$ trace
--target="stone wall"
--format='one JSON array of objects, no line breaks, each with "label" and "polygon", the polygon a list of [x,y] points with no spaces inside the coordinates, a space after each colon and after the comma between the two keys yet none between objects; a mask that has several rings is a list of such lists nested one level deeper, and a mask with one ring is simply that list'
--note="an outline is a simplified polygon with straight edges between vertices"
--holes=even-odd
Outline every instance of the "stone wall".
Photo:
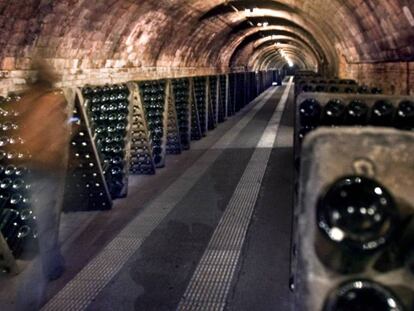
[{"label": "stone wall", "polygon": [[360,84],[364,84],[372,87],[374,86],[381,87],[385,93],[399,95],[414,95],[414,62],[391,62],[369,63],[348,63],[342,59],[339,75],[342,78],[349,78],[357,80]]}]

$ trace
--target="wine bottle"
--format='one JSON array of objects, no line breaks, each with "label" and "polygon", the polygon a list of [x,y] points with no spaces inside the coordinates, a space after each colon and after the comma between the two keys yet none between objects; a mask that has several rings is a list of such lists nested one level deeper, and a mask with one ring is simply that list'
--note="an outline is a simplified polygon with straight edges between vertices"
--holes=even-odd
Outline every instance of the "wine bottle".
[{"label": "wine bottle", "polygon": [[395,127],[400,129],[409,130],[413,130],[414,128],[414,102],[412,101],[404,100],[399,104],[395,118]]},{"label": "wine bottle", "polygon": [[321,111],[321,106],[319,102],[315,99],[311,98],[307,99],[301,103],[299,107],[300,121],[302,125],[311,126],[316,126],[320,123],[319,122]]},{"label": "wine bottle", "polygon": [[345,120],[345,124],[350,125],[366,125],[368,116],[368,106],[363,102],[359,100],[353,100],[347,105],[346,109]]},{"label": "wine bottle", "polygon": [[392,126],[393,122],[395,109],[394,108],[392,104],[388,101],[384,100],[376,101],[372,108],[371,116],[370,121],[371,124],[377,126]]},{"label": "wine bottle", "polygon": [[327,267],[333,270],[344,274],[363,271],[371,259],[372,255],[382,250],[395,238],[396,230],[400,221],[398,211],[392,196],[386,188],[373,179],[361,176],[345,176],[332,183],[324,193],[318,199],[316,216],[318,228],[316,238],[315,249],[321,262]]},{"label": "wine bottle", "polygon": [[393,290],[379,283],[366,279],[352,279],[341,284],[336,288],[330,292],[324,303],[323,311],[403,311],[408,310],[401,301],[400,297],[395,294]]},{"label": "wine bottle", "polygon": [[340,100],[338,99],[331,99],[325,106],[323,110],[322,117],[322,121],[323,125],[328,126],[339,126],[343,124],[345,111],[345,107],[344,103]]},{"label": "wine bottle", "polygon": [[369,88],[367,87],[369,86],[362,85],[364,86],[360,86],[357,91],[360,94],[369,94],[370,92]]},{"label": "wine bottle", "polygon": [[340,90],[339,87],[335,86],[331,86],[329,89],[329,92],[332,93],[339,93]]}]

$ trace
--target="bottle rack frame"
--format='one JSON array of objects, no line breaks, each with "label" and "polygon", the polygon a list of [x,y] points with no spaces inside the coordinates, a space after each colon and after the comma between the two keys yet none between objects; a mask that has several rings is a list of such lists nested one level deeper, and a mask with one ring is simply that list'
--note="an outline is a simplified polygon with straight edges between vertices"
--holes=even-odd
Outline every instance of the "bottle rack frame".
[{"label": "bottle rack frame", "polygon": [[304,142],[300,183],[298,219],[298,229],[295,237],[298,247],[298,255],[293,258],[293,270],[295,274],[295,310],[320,311],[328,292],[344,281],[357,277],[368,278],[389,286],[403,286],[414,292],[414,274],[409,273],[405,267],[391,268],[386,273],[375,270],[373,265],[378,259],[379,254],[373,256],[372,261],[368,267],[363,273],[345,275],[332,272],[323,265],[316,254],[315,247],[316,225],[315,208],[319,194],[323,192],[325,188],[340,177],[355,174],[373,177],[390,190],[396,200],[397,205],[401,213],[414,215],[414,194],[412,190],[412,182],[414,178],[414,167],[412,163],[412,154],[414,154],[414,133],[386,128],[345,128],[337,129],[323,128],[309,134],[309,138]]},{"label": "bottle rack frame", "polygon": [[173,88],[171,78],[166,83],[166,97],[167,105],[166,103],[167,120],[166,131],[167,135],[166,144],[166,154],[181,154],[182,150],[181,138],[179,129],[178,125],[178,121],[177,112],[175,104],[175,96]]},{"label": "bottle rack frame", "polygon": [[[91,127],[87,113],[85,108],[88,104],[88,100],[85,101],[81,89],[77,88],[76,87],[73,102],[68,103],[69,107],[73,107],[71,117],[74,117],[73,111],[77,110],[79,120],[78,123],[82,128],[78,131],[84,133],[84,139],[86,139],[86,144],[90,146],[89,150],[86,152],[91,152],[89,161],[92,161],[95,171],[90,174],[96,178],[96,182],[101,184],[100,188],[101,192],[99,196],[103,197],[100,206],[97,206],[94,199],[93,192],[87,192],[83,193],[84,197],[79,193],[87,187],[81,187],[76,182],[80,180],[80,176],[66,176],[65,189],[63,201],[63,210],[66,212],[82,211],[97,210],[109,210],[112,206],[112,200],[105,177],[98,150],[96,146],[94,136],[92,133]],[[79,166],[75,167],[71,167],[71,164],[76,163],[76,159],[69,159],[68,169],[79,170]],[[78,187],[78,189],[74,189],[74,182]],[[81,169],[78,174],[84,174]],[[72,206],[75,201],[76,208]],[[74,178],[70,182],[68,178]],[[69,157],[71,156],[71,152],[69,152]]]},{"label": "bottle rack frame", "polygon": [[[208,131],[209,109],[209,99],[208,90],[209,92],[208,78],[204,76],[200,77],[196,77],[192,78],[193,82],[193,96],[195,104],[197,108],[197,113],[199,121],[199,125],[201,130],[202,137],[206,136],[206,135]],[[197,97],[196,79],[200,79],[201,81],[200,85],[204,93],[202,97],[202,101],[200,104],[197,100],[198,95]],[[201,113],[200,108],[201,107],[203,107],[204,113],[204,114]]]},{"label": "bottle rack frame", "polygon": [[[129,170],[130,174],[147,174],[152,175],[156,173],[156,167],[153,159],[152,148],[149,138],[149,132],[146,119],[145,112],[141,98],[138,83],[130,82],[127,85],[130,91],[131,97],[131,102],[130,102],[132,113],[130,117],[130,128],[131,126],[129,148],[130,159]],[[142,134],[136,136],[141,138],[142,142],[140,145],[135,144],[135,136],[134,138],[135,131]],[[141,157],[144,156],[143,151],[137,152],[134,150],[146,150],[146,158],[149,163],[142,164],[141,160],[146,161]],[[141,124],[137,123],[134,119],[135,117],[140,119]],[[141,166],[145,165],[144,168]]]},{"label": "bottle rack frame", "polygon": [[190,119],[191,121],[190,125],[191,131],[191,140],[198,140],[202,139],[203,136],[200,121],[200,115],[199,115],[197,103],[195,97],[194,78],[190,78],[189,81],[189,89],[190,96],[189,94],[189,99],[191,107]]},{"label": "bottle rack frame", "polygon": [[[192,89],[190,79],[186,78],[181,78],[179,79],[175,79],[171,81],[172,92],[174,97],[174,105],[177,112],[177,103],[175,93],[175,89],[174,82],[178,82],[177,83],[181,80],[186,80],[187,84],[187,91],[188,97],[186,101],[185,100],[186,104],[185,106],[187,114],[187,125],[188,123],[187,131],[183,132],[179,126],[179,132],[181,137],[181,141],[182,149],[185,150],[189,150],[190,148],[191,136],[191,131],[192,125],[191,127],[192,115],[192,106],[193,98],[191,95],[191,91]],[[186,141],[189,143],[184,143],[184,141]],[[182,138],[185,137],[185,139]]]}]

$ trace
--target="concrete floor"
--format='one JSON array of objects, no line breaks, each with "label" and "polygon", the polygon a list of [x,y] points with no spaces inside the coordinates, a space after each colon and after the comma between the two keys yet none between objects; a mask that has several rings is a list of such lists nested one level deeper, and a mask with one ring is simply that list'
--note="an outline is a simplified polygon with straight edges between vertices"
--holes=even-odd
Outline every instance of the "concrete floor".
[{"label": "concrete floor", "polygon": [[[111,211],[65,215],[62,220],[64,231],[61,235],[68,267],[62,278],[49,284],[46,300],[58,301],[59,310],[119,311],[142,310],[176,310],[215,230],[232,197],[239,182],[287,86],[285,85],[267,91],[255,102],[208,134],[206,138],[193,144],[192,149],[179,156],[168,156],[166,168],[159,170],[155,176],[134,176],[130,178],[129,194],[126,199],[118,200]],[[293,90],[292,87],[279,126],[279,131],[269,159],[247,232],[226,299],[226,310],[290,310],[289,271],[293,188]],[[83,307],[67,307],[76,297],[61,296],[61,292],[67,292],[68,283],[79,277],[95,256],[102,254],[113,239],[121,234],[126,226],[143,220],[154,205],[162,211],[156,215],[161,219],[143,234],[135,248],[124,250],[130,252],[114,274],[86,299]],[[6,280],[0,280],[0,303],[12,307],[13,299],[4,288]],[[49,303],[44,310],[58,310]],[[213,308],[200,306],[199,310],[209,310]],[[81,292],[88,296],[88,288]],[[165,208],[158,202],[167,202]]]}]

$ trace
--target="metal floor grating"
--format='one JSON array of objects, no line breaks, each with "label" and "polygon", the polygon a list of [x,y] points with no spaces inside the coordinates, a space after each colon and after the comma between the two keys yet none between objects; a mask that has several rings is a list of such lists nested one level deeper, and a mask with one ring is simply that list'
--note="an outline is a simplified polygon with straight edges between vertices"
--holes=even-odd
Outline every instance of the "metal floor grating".
[{"label": "metal floor grating", "polygon": [[281,118],[285,108],[292,82],[292,77],[288,83],[283,95],[270,120],[256,148],[216,229],[179,304],[178,310],[224,310],[231,283],[235,272],[247,231],[255,206],[270,155],[276,139]]},{"label": "metal floor grating", "polygon": [[139,249],[143,242],[161,222],[185,196],[197,181],[232,142],[246,125],[250,122],[271,96],[276,92],[277,88],[271,88],[256,99],[243,109],[248,111],[217,143],[200,158],[176,181],[151,203],[136,217],[90,262],[57,294],[40,310],[45,311],[78,311],[85,310],[101,291],[116,275],[127,262],[130,257]]}]

